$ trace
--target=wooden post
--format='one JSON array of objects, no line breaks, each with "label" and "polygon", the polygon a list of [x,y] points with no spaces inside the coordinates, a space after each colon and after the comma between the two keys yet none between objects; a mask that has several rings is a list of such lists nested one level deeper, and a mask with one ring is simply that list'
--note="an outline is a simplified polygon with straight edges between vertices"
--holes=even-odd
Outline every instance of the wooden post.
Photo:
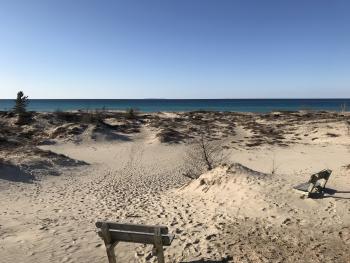
[{"label": "wooden post", "polygon": [[155,239],[154,245],[156,250],[158,261],[158,263],[164,263],[164,255],[162,242],[161,229],[157,227],[156,229],[155,227],[155,235],[154,239]]},{"label": "wooden post", "polygon": [[101,228],[102,234],[103,239],[105,244],[107,254],[109,263],[116,263],[116,259],[114,249],[115,244],[112,243],[111,235],[110,234],[108,224],[104,223],[103,223]]}]

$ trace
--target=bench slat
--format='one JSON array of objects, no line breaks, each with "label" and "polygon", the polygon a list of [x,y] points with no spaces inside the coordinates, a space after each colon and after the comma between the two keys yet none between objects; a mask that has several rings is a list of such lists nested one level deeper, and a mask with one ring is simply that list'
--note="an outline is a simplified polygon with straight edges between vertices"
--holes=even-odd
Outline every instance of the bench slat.
[{"label": "bench slat", "polygon": [[[109,230],[109,231],[111,238],[112,243],[121,241],[122,242],[129,242],[147,244],[154,244],[155,240],[154,234],[150,233],[146,233],[136,232],[127,231],[121,230],[123,231],[115,230]],[[174,235],[168,234],[161,236],[162,240],[162,245],[165,246],[170,246],[174,238]]]},{"label": "bench slat", "polygon": [[108,226],[110,230],[123,230],[133,232],[139,232],[152,233],[152,235],[155,231],[155,228],[160,228],[161,232],[161,234],[168,234],[168,227],[164,226],[147,225],[131,224],[123,224],[112,222],[96,222],[96,226],[97,228],[101,228],[103,223],[106,223]]}]

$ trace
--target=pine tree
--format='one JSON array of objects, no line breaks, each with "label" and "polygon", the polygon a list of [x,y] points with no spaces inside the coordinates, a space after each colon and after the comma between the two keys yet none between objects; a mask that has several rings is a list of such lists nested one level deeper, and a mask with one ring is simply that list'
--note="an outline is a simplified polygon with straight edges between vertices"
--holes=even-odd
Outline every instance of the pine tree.
[{"label": "pine tree", "polygon": [[14,112],[14,113],[18,115],[18,119],[16,123],[16,124],[21,125],[28,123],[28,121],[31,119],[30,114],[27,113],[26,109],[28,102],[28,96],[24,96],[24,93],[21,91],[17,93],[17,97],[15,101]]},{"label": "pine tree", "polygon": [[17,93],[17,97],[15,101],[14,112],[20,116],[24,116],[26,113],[26,109],[28,102],[28,96],[24,96],[24,93],[21,91]]}]

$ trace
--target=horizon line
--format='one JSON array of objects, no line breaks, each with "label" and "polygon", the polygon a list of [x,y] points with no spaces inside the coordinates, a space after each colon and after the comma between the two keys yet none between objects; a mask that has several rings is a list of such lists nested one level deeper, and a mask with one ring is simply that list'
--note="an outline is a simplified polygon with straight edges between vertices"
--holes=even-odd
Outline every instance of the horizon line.
[{"label": "horizon line", "polygon": [[[317,100],[327,99],[346,100],[350,99],[350,97],[343,98],[339,97],[316,97],[318,98],[310,97],[304,97],[282,98],[284,97],[278,98],[268,98],[270,97],[262,98],[96,98],[43,98],[30,98],[29,96],[28,100],[293,100],[297,99],[304,100],[312,99]],[[15,98],[0,98],[0,102],[2,100],[15,100]]]}]

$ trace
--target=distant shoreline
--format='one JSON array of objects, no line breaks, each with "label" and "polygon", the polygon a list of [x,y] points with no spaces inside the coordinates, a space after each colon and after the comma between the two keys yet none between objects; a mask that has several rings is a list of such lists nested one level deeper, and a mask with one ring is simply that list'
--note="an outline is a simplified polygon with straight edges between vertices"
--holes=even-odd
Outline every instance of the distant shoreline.
[{"label": "distant shoreline", "polygon": [[[276,99],[271,99],[29,99],[28,110],[40,112],[69,111],[88,110],[104,110],[123,111],[132,108],[142,112],[185,112],[202,110],[209,111],[246,112],[261,112],[284,111],[298,111],[302,110],[321,111],[346,111],[350,105],[350,99],[342,99],[338,98],[332,99]],[[0,110],[9,110],[13,108],[14,103],[14,99],[0,99]]]}]

